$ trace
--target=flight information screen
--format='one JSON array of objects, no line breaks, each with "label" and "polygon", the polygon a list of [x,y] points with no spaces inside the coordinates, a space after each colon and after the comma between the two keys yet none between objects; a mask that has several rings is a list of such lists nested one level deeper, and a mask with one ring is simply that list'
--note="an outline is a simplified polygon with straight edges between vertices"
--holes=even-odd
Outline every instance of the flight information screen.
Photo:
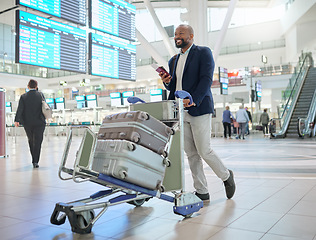
[{"label": "flight information screen", "polygon": [[106,77],[123,79],[136,81],[136,46],[131,44],[128,40],[109,35],[102,35],[91,33],[89,35],[89,54],[90,66],[89,73],[92,75],[104,76]]},{"label": "flight information screen", "polygon": [[229,82],[228,77],[228,73],[227,68],[220,67],[218,68],[219,70],[219,77],[220,87],[220,91],[222,95],[227,95],[228,93],[228,84]]},{"label": "flight information screen", "polygon": [[16,41],[16,62],[51,68],[78,72],[82,73],[86,73],[86,31],[84,30],[54,21],[25,12],[17,10],[16,15],[16,26],[17,30]]},{"label": "flight information screen", "polygon": [[136,40],[135,21],[136,7],[122,0],[89,0],[90,9],[89,14],[89,27],[113,35],[134,41]]},{"label": "flight information screen", "polygon": [[86,0],[31,0],[16,0],[16,4],[32,8],[33,9],[47,13],[51,15],[59,17],[79,24],[86,25]]}]

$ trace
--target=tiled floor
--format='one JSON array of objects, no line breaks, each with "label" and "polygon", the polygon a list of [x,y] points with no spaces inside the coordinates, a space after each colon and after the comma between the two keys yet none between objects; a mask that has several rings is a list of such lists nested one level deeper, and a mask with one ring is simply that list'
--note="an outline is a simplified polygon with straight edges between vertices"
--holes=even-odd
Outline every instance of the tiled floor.
[{"label": "tiled floor", "polygon": [[[212,200],[190,218],[186,219],[174,214],[172,210],[173,204],[156,198],[147,202],[142,206],[136,208],[128,204],[122,204],[110,207],[94,226],[91,234],[81,235],[72,233],[69,222],[59,226],[50,224],[50,217],[56,202],[66,202],[86,197],[97,191],[102,190],[102,186],[89,182],[79,184],[72,181],[64,181],[60,180],[57,173],[66,139],[65,137],[46,137],[43,143],[42,156],[39,169],[32,169],[26,137],[8,137],[8,149],[9,157],[0,159],[0,240],[24,240],[115,239],[149,240],[153,239],[168,240],[174,239],[243,240],[289,240],[316,239],[316,139],[289,139],[271,140],[258,133],[252,135],[245,140],[216,138],[212,139],[213,147],[228,167],[234,171],[237,184],[237,192],[231,201],[226,199],[222,182],[216,177],[209,167],[205,166]],[[190,172],[186,163],[185,173],[186,177],[186,190],[193,190]],[[75,137],[74,142],[78,144],[80,139]]]}]

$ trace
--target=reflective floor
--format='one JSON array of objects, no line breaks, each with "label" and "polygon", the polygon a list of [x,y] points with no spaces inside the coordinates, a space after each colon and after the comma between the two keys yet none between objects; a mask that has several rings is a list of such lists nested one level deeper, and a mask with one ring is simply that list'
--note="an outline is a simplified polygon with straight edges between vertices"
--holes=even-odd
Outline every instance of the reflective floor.
[{"label": "reflective floor", "polygon": [[[66,140],[65,136],[44,138],[42,153],[39,170],[32,168],[26,137],[8,137],[8,150],[9,158],[0,158],[0,240],[24,240],[119,239],[150,240],[154,239],[167,240],[175,239],[244,240],[254,240],[258,239],[267,240],[300,240],[305,239],[316,240],[316,139],[288,139],[272,140],[263,137],[261,133],[252,134],[245,140],[216,138],[212,139],[213,147],[228,167],[234,171],[238,190],[232,200],[226,200],[222,182],[217,178],[209,167],[205,165],[205,172],[207,176],[212,200],[191,217],[186,219],[173,213],[173,204],[156,198],[150,200],[140,207],[136,207],[126,204],[111,206],[92,228],[92,233],[84,235],[72,233],[69,222],[59,226],[50,224],[50,218],[56,202],[67,202],[87,197],[93,193],[103,189],[100,185],[90,182],[76,183],[71,180],[67,181],[60,180],[57,173]],[[186,190],[193,191],[192,180],[187,164],[185,164]],[[79,143],[80,137],[76,137],[74,141],[74,149]]]}]

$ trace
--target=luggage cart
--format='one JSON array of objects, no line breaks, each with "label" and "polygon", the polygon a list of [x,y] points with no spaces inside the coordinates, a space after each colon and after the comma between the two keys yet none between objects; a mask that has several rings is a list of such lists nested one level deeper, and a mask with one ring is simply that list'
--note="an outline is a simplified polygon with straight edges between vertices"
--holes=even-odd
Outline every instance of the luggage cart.
[{"label": "luggage cart", "polygon": [[[88,126],[71,126],[68,135],[67,140],[58,174],[62,180],[72,180],[77,183],[89,181],[102,185],[106,189],[95,193],[86,198],[66,203],[60,202],[56,204],[50,220],[52,224],[59,225],[65,223],[67,216],[70,223],[72,231],[76,233],[83,234],[90,233],[94,224],[106,211],[111,206],[123,203],[128,203],[136,206],[140,206],[145,202],[154,197],[170,202],[174,203],[173,209],[174,213],[186,217],[191,217],[193,213],[199,211],[203,206],[203,202],[191,192],[185,192],[184,187],[184,174],[183,166],[184,162],[183,141],[183,99],[178,99],[175,101],[166,101],[150,103],[135,104],[131,105],[131,110],[138,110],[145,111],[149,114],[171,126],[176,133],[170,137],[167,146],[168,157],[165,157],[164,162],[167,167],[162,185],[156,189],[150,189],[136,185],[114,177],[92,170],[92,163],[97,140],[97,136]],[[69,153],[73,131],[75,128],[85,128],[85,132],[79,148],[72,168],[66,167],[67,158]],[[95,209],[100,209],[99,213],[95,214]]]}]

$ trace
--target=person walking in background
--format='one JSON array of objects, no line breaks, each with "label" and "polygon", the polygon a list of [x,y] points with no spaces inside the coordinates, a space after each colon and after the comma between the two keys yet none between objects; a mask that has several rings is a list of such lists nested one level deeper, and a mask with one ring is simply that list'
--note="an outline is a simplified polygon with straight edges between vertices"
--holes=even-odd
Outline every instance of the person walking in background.
[{"label": "person walking in background", "polygon": [[242,105],[241,105],[236,113],[236,120],[239,125],[239,129],[237,139],[239,138],[241,139],[245,139],[244,137],[246,128],[246,124],[249,122],[249,118],[247,113],[245,109],[244,109]]},{"label": "person walking in background", "polygon": [[224,130],[224,137],[226,140],[227,136],[227,132],[229,137],[231,140],[231,122],[232,118],[234,121],[234,118],[229,109],[229,106],[226,106],[226,110],[224,111],[223,112],[223,121],[222,119]]},{"label": "person walking in background", "polygon": [[268,134],[268,130],[269,116],[267,112],[267,109],[264,109],[264,112],[261,114],[259,124],[261,123],[263,128],[263,132],[264,136],[266,134]]},{"label": "person walking in background", "polygon": [[174,39],[176,47],[180,49],[180,53],[173,57],[169,61],[169,73],[161,73],[159,74],[166,88],[170,93],[168,99],[171,100],[175,99],[175,90],[184,90],[190,93],[194,102],[190,104],[190,99],[183,99],[183,103],[186,110],[184,113],[184,149],[187,156],[193,179],[194,187],[196,190],[195,195],[204,201],[208,201],[210,198],[205,175],[202,159],[208,164],[219,178],[224,182],[226,193],[228,199],[232,198],[235,192],[235,185],[233,172],[225,167],[223,163],[211,147],[211,137],[210,132],[211,114],[214,113],[214,104],[211,89],[215,64],[210,48],[206,47],[198,46],[193,43],[194,32],[191,26],[182,24],[176,28]]},{"label": "person walking in background", "polygon": [[250,122],[247,122],[246,126],[246,130],[245,134],[248,135],[250,134],[249,125],[249,123],[252,123],[252,117],[250,111],[249,112],[247,107],[245,107],[245,109],[248,115],[249,121]]},{"label": "person walking in background", "polygon": [[38,84],[36,80],[31,79],[28,84],[29,92],[25,93],[20,97],[16,114],[15,119],[15,126],[18,127],[22,123],[26,133],[28,139],[29,147],[32,157],[32,163],[34,168],[39,168],[39,161],[41,149],[41,145],[43,140],[43,135],[45,128],[46,123],[45,118],[42,112],[42,101],[44,97],[41,93],[37,91]]}]

